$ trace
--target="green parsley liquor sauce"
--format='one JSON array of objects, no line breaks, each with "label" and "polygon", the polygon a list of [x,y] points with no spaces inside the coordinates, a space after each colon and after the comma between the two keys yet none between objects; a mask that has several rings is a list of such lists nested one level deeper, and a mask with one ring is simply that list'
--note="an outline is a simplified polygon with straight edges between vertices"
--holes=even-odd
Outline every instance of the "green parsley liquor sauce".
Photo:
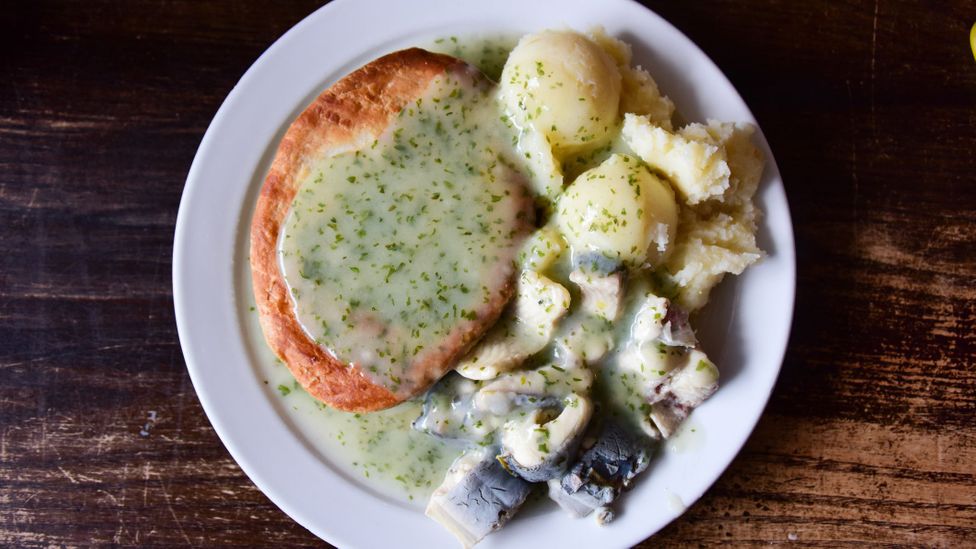
[{"label": "green parsley liquor sauce", "polygon": [[[440,199],[447,199],[470,215],[498,207],[505,193],[474,193],[473,198],[489,204],[464,204],[454,196],[467,168],[464,158],[497,161],[489,156],[494,151],[507,161],[514,152],[514,131],[500,124],[501,108],[494,103],[489,90],[472,90],[466,97],[454,97],[443,79],[420,102],[404,112],[393,128],[371,149],[360,154],[330,159],[311,172],[296,200],[279,248],[281,263],[291,289],[301,297],[295,301],[303,304],[300,320],[311,335],[326,317],[305,300],[310,296],[322,303],[337,303],[340,293],[320,294],[327,280],[343,280],[337,287],[343,297],[358,299],[357,309],[363,306],[363,299],[382,300],[388,274],[392,284],[399,284],[408,273],[404,268],[367,273],[372,284],[351,281],[337,267],[364,269],[361,262],[377,255],[368,255],[357,263],[332,263],[326,258],[356,252],[356,243],[363,248],[358,252],[391,253],[386,264],[397,268],[402,258],[393,263],[396,241],[390,240],[397,210],[406,222],[408,205],[418,209],[427,202],[426,216]],[[332,467],[379,493],[418,506],[425,505],[432,491],[441,483],[452,462],[464,449],[450,442],[415,431],[410,425],[422,413],[419,400],[408,401],[388,410],[364,414],[343,413],[323,405],[302,390],[286,366],[276,359],[264,341],[254,307],[248,263],[243,261],[241,272],[243,302],[250,304],[244,329],[256,359],[258,372],[289,423]],[[496,81],[511,49],[518,42],[515,35],[436,40],[428,49],[457,56],[479,68]],[[396,229],[401,242],[410,235],[438,251],[434,259],[441,262],[440,252],[452,245],[443,237],[420,238],[427,230],[414,226]],[[407,171],[407,165],[420,180],[412,182],[398,177],[395,190],[388,179],[382,191],[377,185],[376,172]],[[372,205],[359,211],[374,213],[363,221],[345,212],[346,207]],[[463,126],[454,126],[461,106],[466,106]],[[338,318],[337,330],[345,327],[341,316],[324,312],[333,322]],[[378,148],[384,149],[386,166],[376,158]],[[365,237],[380,232],[377,247]],[[431,178],[432,166],[444,172],[442,177]],[[373,184],[373,192],[367,192],[359,183]],[[417,139],[417,134],[430,134],[425,142]],[[355,294],[365,286],[367,296]],[[332,249],[339,233],[343,239]],[[327,210],[339,213],[323,217]],[[359,230],[370,231],[360,237]],[[336,200],[338,192],[346,194]]]},{"label": "green parsley liquor sauce", "polygon": [[297,317],[308,335],[342,362],[355,365],[375,383],[401,395],[412,394],[425,379],[425,364],[444,352],[440,345],[465,324],[475,322],[512,272],[518,248],[527,232],[531,200],[519,171],[514,132],[504,121],[490,85],[469,75],[449,73],[436,78],[423,96],[405,107],[383,135],[368,148],[327,158],[315,165],[302,182],[283,229],[278,251],[283,274],[292,295]]},{"label": "green parsley liquor sauce", "polygon": [[[248,343],[256,360],[258,373],[267,386],[267,393],[302,438],[335,469],[381,494],[415,505],[424,505],[431,493],[441,482],[450,464],[463,450],[449,442],[414,431],[410,425],[421,413],[421,402],[412,400],[387,410],[366,414],[355,414],[334,410],[317,401],[301,389],[286,366],[276,359],[263,340],[257,316],[253,310],[253,298],[249,298],[252,308],[243,324]],[[249,287],[249,272],[243,272],[244,287]]]},{"label": "green parsley liquor sauce", "polygon": [[461,59],[478,68],[487,76],[495,82],[499,81],[502,71],[510,53],[518,43],[520,36],[516,34],[488,34],[486,35],[464,37],[460,39],[455,36],[444,37],[438,38],[424,47],[430,51],[447,54]]},{"label": "green parsley liquor sauce", "polygon": [[[363,337],[348,330],[342,317],[367,303],[390,314],[395,306],[383,298],[410,297],[411,306],[424,298],[410,291],[409,280],[439,271],[455,245],[440,229],[435,233],[429,219],[419,222],[416,215],[435,215],[468,225],[473,235],[488,221],[484,215],[510,208],[507,182],[490,179],[497,171],[511,177],[503,163],[515,161],[513,130],[503,124],[492,91],[440,78],[419,103],[409,107],[372,149],[326,160],[308,175],[294,204],[279,247],[282,269],[301,309],[299,319],[311,336],[322,340],[330,320],[338,331],[362,341]],[[243,302],[250,304],[244,329],[269,395],[303,439],[336,470],[384,495],[422,507],[463,449],[450,442],[415,431],[410,425],[421,413],[420,400],[412,400],[387,410],[360,415],[330,409],[307,394],[265,344],[254,308],[248,264],[243,262],[241,273]],[[516,38],[496,37],[457,41],[445,38],[429,50],[453,54],[480,68],[496,80]],[[463,272],[452,282],[439,279],[445,300],[481,289],[462,278]],[[490,231],[476,238],[487,247],[503,248],[509,235]],[[349,312],[318,309],[308,298],[327,308],[348,298]],[[408,270],[404,245],[413,242],[414,261]],[[475,162],[482,162],[477,174],[468,173]],[[435,291],[431,306],[442,307]],[[394,268],[372,270],[373,264]],[[337,350],[335,333],[328,336]],[[351,274],[365,274],[367,278],[353,278]],[[385,373],[396,375],[394,367]]]}]

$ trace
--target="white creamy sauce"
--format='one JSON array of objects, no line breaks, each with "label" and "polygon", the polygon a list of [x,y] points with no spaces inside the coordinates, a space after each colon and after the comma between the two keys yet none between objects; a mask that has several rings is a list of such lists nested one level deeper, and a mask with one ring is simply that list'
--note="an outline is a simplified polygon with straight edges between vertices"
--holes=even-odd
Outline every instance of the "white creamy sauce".
[{"label": "white creamy sauce", "polygon": [[682,454],[694,452],[704,447],[706,438],[705,432],[702,425],[694,420],[692,417],[682,423],[675,434],[668,438],[665,448],[669,453]]}]

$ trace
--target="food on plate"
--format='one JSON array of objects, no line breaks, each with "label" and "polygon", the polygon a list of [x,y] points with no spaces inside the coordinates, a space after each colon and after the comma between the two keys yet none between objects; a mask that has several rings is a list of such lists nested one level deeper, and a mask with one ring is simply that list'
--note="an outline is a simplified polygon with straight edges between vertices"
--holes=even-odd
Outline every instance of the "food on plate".
[{"label": "food on plate", "polygon": [[648,261],[652,267],[659,265],[674,239],[678,219],[678,212],[672,189],[635,157],[615,154],[598,166],[579,175],[574,182],[565,189],[558,202],[556,219],[560,230],[573,248],[581,253],[590,252],[635,266]]},{"label": "food on plate", "polygon": [[[367,460],[375,474],[393,470],[372,458],[390,450],[388,433],[376,427],[398,410],[411,414],[406,456],[417,456],[424,440],[456,458],[437,481],[396,477],[400,483],[430,484],[426,513],[469,547],[513,518],[532,492],[543,493],[573,517],[594,516],[601,525],[613,520],[616,500],[647,469],[657,443],[675,436],[684,420],[718,389],[719,368],[705,353],[692,325],[725,274],[738,274],[763,256],[755,241],[760,213],[753,200],[764,165],[748,124],[708,121],[675,126],[674,107],[648,72],[633,64],[630,46],[596,28],[588,33],[551,29],[512,40],[467,44],[452,37],[445,46],[498,78],[497,84],[460,59],[416,49],[392,53],[351,74],[324,92],[287,131],[266,181],[252,227],[252,266],[259,313],[268,343],[311,396],[337,409],[391,411],[343,417],[361,436],[353,466]],[[444,462],[442,453],[425,450],[429,464]]]},{"label": "food on plate", "polygon": [[431,494],[426,513],[443,525],[466,546],[471,546],[488,534],[504,525],[524,502],[531,490],[531,485],[520,477],[510,474],[490,452],[483,449],[467,451],[452,464],[443,483]]},{"label": "food on plate", "polygon": [[598,510],[597,520],[602,524],[614,517],[608,507],[633,480],[646,469],[650,461],[651,451],[648,440],[638,435],[620,423],[611,420],[605,422],[595,433],[588,446],[571,468],[560,477],[547,480],[549,497],[568,513],[577,518],[584,517]]},{"label": "food on plate", "polygon": [[476,351],[463,358],[456,366],[456,370],[469,379],[493,379],[500,373],[521,365],[529,357],[541,351],[548,345],[559,319],[569,310],[570,295],[567,289],[536,271],[524,269],[520,275],[516,297],[507,314],[498,321],[479,343]]},{"label": "food on plate", "polygon": [[508,471],[530,482],[543,482],[555,477],[563,471],[575,454],[592,414],[593,406],[588,398],[573,393],[560,401],[561,409],[534,408],[524,416],[507,421],[501,429],[497,459]]},{"label": "food on plate", "polygon": [[511,53],[501,75],[500,94],[512,120],[520,126],[530,126],[544,135],[555,156],[562,158],[565,154],[593,148],[608,141],[617,119],[621,87],[621,75],[613,59],[598,45],[583,35],[569,31],[545,31],[524,36]]},{"label": "food on plate", "polygon": [[422,391],[452,368],[467,347],[492,325],[513,292],[513,262],[531,220],[532,204],[519,173],[500,152],[510,138],[499,124],[484,124],[485,116],[497,119],[488,81],[478,71],[460,60],[413,48],[385,56],[348,75],[318,97],[289,128],[281,142],[258,201],[251,230],[251,263],[257,307],[267,342],[309,393],[337,409],[363,411],[389,407]]}]

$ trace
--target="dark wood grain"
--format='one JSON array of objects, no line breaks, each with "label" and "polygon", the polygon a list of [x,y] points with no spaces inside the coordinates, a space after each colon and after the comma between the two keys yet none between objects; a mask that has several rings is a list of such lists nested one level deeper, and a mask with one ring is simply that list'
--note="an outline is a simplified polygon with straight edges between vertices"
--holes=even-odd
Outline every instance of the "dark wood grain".
[{"label": "dark wood grain", "polygon": [[[955,547],[976,546],[976,64],[966,42],[976,11],[972,2],[802,2],[753,0],[649,3],[711,54],[751,105],[774,150],[786,184],[796,230],[799,276],[796,317],[786,362],[766,414],[733,465],[698,503],[644,546],[799,544],[813,546],[869,545]],[[173,226],[186,172],[209,120],[242,73],[284,31],[318,6],[318,2],[19,2],[0,9],[0,375],[0,546],[322,546],[320,542],[277,509],[243,476],[208,424],[187,377],[173,320],[170,274]]]}]

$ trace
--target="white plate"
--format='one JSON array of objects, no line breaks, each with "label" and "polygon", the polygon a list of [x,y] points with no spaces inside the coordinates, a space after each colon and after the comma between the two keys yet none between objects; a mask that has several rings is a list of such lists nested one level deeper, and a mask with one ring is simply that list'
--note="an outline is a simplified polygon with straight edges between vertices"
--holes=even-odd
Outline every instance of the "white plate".
[{"label": "white plate", "polygon": [[[176,227],[173,264],[174,298],[180,339],[194,387],[213,426],[235,460],[260,489],[288,515],[320,537],[342,547],[456,547],[452,536],[417,510],[376,495],[332,468],[282,417],[256,370],[242,327],[249,290],[236,273],[246,266],[246,232],[255,195],[283,132],[305,105],[330,83],[380,54],[440,36],[498,32],[519,33],[566,26],[583,30],[598,24],[634,46],[636,62],[648,69],[687,120],[755,121],[747,106],[718,68],[686,37],[658,16],[630,0],[457,1],[339,0],[315,12],[284,35],[255,62],[221,106],[201,144],[187,179]],[[742,276],[725,282],[717,291],[699,329],[706,348],[722,371],[722,389],[691,416],[695,434],[660,454],[618,506],[621,513],[613,524],[600,528],[590,519],[574,520],[555,509],[519,517],[478,547],[620,547],[634,545],[662,528],[702,495],[734,458],[758,420],[778,374],[791,326],[795,284],[794,248],[791,221],[780,175],[761,131],[755,137],[767,160],[757,201],[765,212],[759,243],[770,255]]]}]

